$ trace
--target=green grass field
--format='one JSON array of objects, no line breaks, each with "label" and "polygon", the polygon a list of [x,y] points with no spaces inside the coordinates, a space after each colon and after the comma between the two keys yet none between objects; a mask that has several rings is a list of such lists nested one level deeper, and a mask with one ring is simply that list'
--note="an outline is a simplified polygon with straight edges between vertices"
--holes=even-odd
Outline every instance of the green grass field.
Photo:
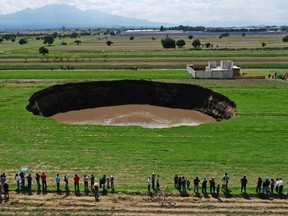
[{"label": "green grass field", "polygon": [[[85,174],[95,174],[97,178],[104,174],[115,176],[117,191],[131,191],[136,192],[146,190],[146,179],[154,172],[161,175],[161,184],[172,188],[174,174],[183,175],[187,178],[192,179],[197,175],[210,177],[215,176],[218,184],[225,171],[232,177],[230,182],[233,194],[239,194],[240,179],[243,174],[247,175],[250,194],[254,192],[258,176],[283,177],[286,185],[288,184],[287,130],[288,126],[288,81],[274,80],[194,80],[182,69],[171,70],[168,63],[166,68],[134,71],[120,70],[85,70],[63,71],[57,70],[51,71],[46,68],[21,70],[0,70],[0,147],[1,151],[0,172],[6,172],[13,187],[15,188],[13,177],[20,167],[28,167],[32,173],[45,171],[48,175],[48,190],[55,190],[54,181],[56,173],[64,174],[68,173],[71,178],[76,171],[81,177]],[[116,127],[85,125],[68,125],[56,122],[52,119],[36,116],[28,112],[25,108],[31,95],[35,92],[55,84],[71,82],[77,82],[111,79],[144,79],[171,82],[197,84],[211,89],[228,97],[237,104],[238,115],[234,118],[229,120],[192,127],[185,126],[166,129],[147,129],[139,127]],[[152,54],[153,41],[149,39],[150,44],[147,48],[148,39],[141,40],[137,38],[133,41],[125,40],[126,53],[116,45],[125,39],[123,38],[110,47],[99,45],[99,49],[111,50],[111,56],[118,58],[146,58],[171,57],[171,59],[200,57],[221,59],[225,57],[244,58],[253,60],[258,57],[281,58],[285,61],[288,57],[288,51],[283,49],[268,51],[259,50],[249,51],[208,51],[204,49],[200,51],[182,50],[168,51],[162,49],[159,44],[155,49],[160,49]],[[14,59],[27,57],[40,58],[37,49],[39,41],[35,41],[23,46],[16,44],[10,47],[0,43],[0,49],[8,53],[0,56],[0,68],[6,65],[13,68],[13,63],[7,63],[5,59]],[[267,75],[274,72],[281,73],[288,72],[286,66],[280,67],[276,64],[268,69],[262,68],[261,66],[243,70],[251,75]],[[231,43],[235,40],[241,48],[256,48],[256,44],[265,38],[232,38],[228,41],[213,38],[222,43]],[[92,53],[93,58],[97,58],[97,54],[83,43],[77,47],[72,41],[66,48],[65,55],[74,50],[77,55],[87,57]],[[276,47],[280,46],[280,36],[269,39]],[[50,49],[56,54],[64,46],[59,45]],[[248,44],[240,46],[246,40],[253,41],[253,46]],[[126,48],[127,44],[137,43],[139,44],[130,48]]]}]

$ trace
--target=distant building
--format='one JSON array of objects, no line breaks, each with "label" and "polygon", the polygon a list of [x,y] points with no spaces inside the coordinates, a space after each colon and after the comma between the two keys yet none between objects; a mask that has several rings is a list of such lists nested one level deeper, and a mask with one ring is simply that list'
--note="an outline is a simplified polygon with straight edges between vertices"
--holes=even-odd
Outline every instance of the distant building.
[{"label": "distant building", "polygon": [[208,66],[206,66],[205,71],[196,71],[194,70],[194,66],[191,64],[187,64],[186,70],[189,73],[195,78],[202,79],[230,79],[238,77],[240,77],[240,67],[234,66],[233,61],[229,60],[223,60],[220,62],[220,66],[217,66],[216,61],[210,61],[208,62]]}]

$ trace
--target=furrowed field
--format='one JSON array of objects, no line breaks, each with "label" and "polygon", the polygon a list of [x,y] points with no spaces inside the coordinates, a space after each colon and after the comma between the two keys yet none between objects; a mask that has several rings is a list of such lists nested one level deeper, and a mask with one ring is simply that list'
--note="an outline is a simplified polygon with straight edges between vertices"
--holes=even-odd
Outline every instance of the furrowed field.
[{"label": "furrowed field", "polygon": [[[22,167],[28,167],[33,176],[37,172],[46,172],[48,176],[48,192],[56,190],[55,177],[58,172],[62,178],[67,173],[70,178],[70,189],[74,190],[72,177],[76,172],[81,176],[94,174],[98,178],[104,174],[115,176],[116,194],[103,198],[104,207],[97,206],[91,197],[84,195],[80,197],[47,194],[47,198],[35,194],[31,196],[13,193],[10,200],[0,208],[0,214],[16,213],[37,214],[44,212],[48,214],[80,214],[84,212],[87,214],[152,215],[157,213],[165,215],[184,214],[232,214],[240,214],[242,206],[247,208],[241,214],[248,215],[252,214],[283,215],[288,213],[287,200],[257,201],[255,189],[258,176],[284,179],[284,191],[287,195],[288,175],[287,139],[288,117],[288,82],[278,79],[252,80],[193,80],[185,70],[186,63],[206,65],[208,60],[232,59],[236,65],[242,66],[242,72],[252,75],[284,74],[288,72],[288,46],[280,40],[284,35],[256,36],[230,36],[223,39],[202,36],[201,43],[211,42],[218,45],[218,49],[206,49],[196,50],[192,49],[190,39],[186,39],[186,48],[171,50],[162,49],[159,38],[153,41],[149,38],[138,36],[132,41],[127,37],[113,37],[109,39],[115,43],[108,47],[103,40],[87,37],[79,38],[83,42],[78,46],[69,38],[67,46],[61,46],[60,40],[56,40],[55,44],[47,47],[50,51],[50,57],[43,57],[37,52],[42,43],[33,39],[26,45],[4,41],[0,45],[0,51],[5,51],[0,57],[0,147],[1,151],[0,172],[7,174],[11,189],[16,190],[14,175]],[[122,127],[83,125],[67,125],[48,118],[32,115],[25,108],[31,95],[37,91],[55,84],[113,79],[144,79],[165,82],[172,82],[194,84],[209,88],[228,97],[237,104],[237,116],[229,120],[192,127],[184,126],[165,129],[147,129],[140,127]],[[214,175],[217,183],[221,184],[221,178],[226,171],[230,176],[230,186],[232,198],[225,200],[222,204],[212,197],[208,199],[195,197],[193,191],[189,192],[190,197],[182,198],[173,186],[173,178],[175,174],[182,175],[191,180],[197,175],[202,179],[204,175],[209,179]],[[177,203],[175,208],[163,209],[155,204],[145,204],[135,196],[129,196],[147,190],[146,180],[154,172],[160,175],[162,188],[169,186]],[[248,177],[248,193],[254,199],[244,201],[240,192],[240,180],[244,174]],[[61,65],[72,65],[74,70],[60,70]],[[138,67],[138,71],[128,70],[135,65]],[[79,207],[79,211],[73,209],[73,202]],[[267,46],[263,49],[260,44],[267,41]],[[271,209],[274,205],[280,207]],[[63,191],[65,185],[61,183]]]}]

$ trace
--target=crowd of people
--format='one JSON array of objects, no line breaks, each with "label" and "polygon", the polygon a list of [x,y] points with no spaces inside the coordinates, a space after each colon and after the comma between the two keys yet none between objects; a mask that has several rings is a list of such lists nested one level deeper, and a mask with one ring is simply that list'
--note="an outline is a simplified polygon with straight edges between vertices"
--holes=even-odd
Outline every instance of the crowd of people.
[{"label": "crowd of people", "polygon": [[[214,176],[208,181],[205,175],[201,181],[197,175],[193,181],[193,186],[194,184],[193,190],[195,194],[199,194],[199,187],[200,183],[202,187],[201,187],[203,195],[207,194],[207,186],[209,183],[210,194],[212,194],[218,196],[221,189],[225,194],[225,192],[230,191],[228,187],[228,184],[230,180],[229,174],[225,173],[222,178],[221,181],[221,188],[219,183],[216,188],[216,184]],[[284,184],[282,178],[278,178],[277,177],[276,182],[271,178],[267,176],[264,182],[260,176],[258,179],[256,187],[256,193],[266,195],[270,194],[274,194],[274,187],[277,194],[283,194]],[[187,193],[187,189],[191,191],[191,183],[189,179],[187,179],[183,176],[178,176],[177,173],[174,177],[174,187],[179,190],[179,192],[183,193]],[[244,175],[240,180],[241,189],[240,190],[241,192],[246,194],[247,192],[246,188],[247,188],[248,181],[246,175]],[[148,184],[148,191],[150,191],[149,182]]]},{"label": "crowd of people", "polygon": [[[96,201],[99,201],[99,188],[102,188],[102,195],[107,195],[109,189],[114,194],[115,190],[114,184],[115,180],[113,176],[109,177],[103,176],[99,178],[99,182],[96,182],[94,175],[89,176],[85,174],[83,177],[83,183],[85,192],[89,191],[89,181],[90,183],[90,190],[94,193]],[[32,175],[29,173],[26,177],[24,172],[20,172],[15,174],[14,178],[16,183],[16,191],[20,192],[21,191],[32,191],[33,179]],[[44,194],[47,190],[47,176],[44,171],[40,174],[36,173],[34,177],[38,192],[41,192],[41,188]],[[3,190],[4,196],[5,199],[9,198],[9,186],[5,172],[0,177],[0,199]],[[75,193],[77,193],[80,191],[79,187],[80,181],[80,177],[76,172],[73,177],[73,181]],[[55,178],[55,184],[57,188],[57,193],[61,192],[60,188],[62,180],[58,173]],[[65,187],[65,191],[68,192],[69,190],[69,178],[67,174],[63,176],[63,179]]]},{"label": "crowd of people", "polygon": [[[42,190],[45,193],[47,189],[47,176],[44,172],[40,173],[36,173],[33,178],[30,172],[26,177],[24,172],[15,173],[16,191],[32,191],[33,179],[34,177],[38,193]],[[94,195],[96,201],[99,201],[99,188],[102,188],[102,195],[107,195],[108,191],[115,192],[114,184],[115,180],[113,176],[109,177],[105,175],[99,178],[97,183],[93,174],[89,176],[85,174],[83,177],[83,184],[85,192],[89,191],[89,182],[90,184],[90,188]],[[197,175],[193,180],[193,190],[195,194],[199,194],[199,186],[201,185],[202,192],[205,196],[207,193],[207,187],[209,184],[209,192],[213,195],[219,196],[220,189],[225,192],[230,191],[228,187],[230,179],[231,178],[226,172],[221,179],[221,188],[220,184],[216,184],[215,178],[213,177],[208,181],[205,175],[201,181]],[[267,176],[263,181],[261,177],[258,177],[256,188],[256,193],[265,195],[274,194],[274,187],[277,194],[283,194],[284,184],[282,178],[277,178],[275,182],[274,179]],[[191,191],[191,182],[183,176],[178,176],[177,173],[174,177],[174,187],[182,193],[187,193],[187,190]],[[151,177],[148,177],[147,183],[148,187],[148,192],[155,191],[160,191],[160,176],[153,173]],[[9,186],[5,172],[0,177],[0,199],[4,193],[4,198],[9,198]],[[69,184],[70,180],[67,174],[65,174],[62,179],[58,173],[55,178],[55,184],[58,192],[61,192],[60,186],[63,178],[66,193],[69,191]],[[73,180],[74,188],[76,194],[80,191],[79,187],[81,178],[77,173],[75,173],[72,180]],[[246,190],[248,182],[246,175],[244,175],[240,180],[241,192],[246,194]]]}]

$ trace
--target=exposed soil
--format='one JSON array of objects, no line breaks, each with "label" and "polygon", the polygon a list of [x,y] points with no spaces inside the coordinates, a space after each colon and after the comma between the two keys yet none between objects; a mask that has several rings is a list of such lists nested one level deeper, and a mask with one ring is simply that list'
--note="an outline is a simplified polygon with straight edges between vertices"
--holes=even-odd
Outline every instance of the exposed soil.
[{"label": "exposed soil", "polygon": [[59,194],[54,193],[42,194],[33,193],[32,195],[24,194],[18,194],[15,192],[11,192],[9,201],[2,200],[1,203],[0,215],[136,215],[143,215],[147,216],[152,215],[267,215],[271,216],[276,215],[288,215],[288,201],[286,198],[272,197],[266,199],[262,199],[257,197],[239,197],[225,198],[223,197],[215,198],[209,195],[205,199],[203,196],[199,198],[192,194],[188,197],[181,197],[176,194],[168,198],[177,204],[174,206],[164,205],[162,206],[156,202],[145,202],[140,195],[130,195],[121,193],[113,194],[108,194],[108,196],[100,196],[100,201],[96,203],[94,198],[91,194],[86,195],[82,191],[80,196],[76,196],[72,191],[67,197],[65,193]]},{"label": "exposed soil", "polygon": [[[228,119],[236,115],[236,104],[228,98],[209,89],[201,87],[196,85],[158,82],[154,82],[142,80],[118,80],[114,81],[101,81],[81,83],[72,83],[61,85],[56,85],[35,93],[31,97],[26,109],[36,115],[41,115],[47,117],[60,113],[76,110],[80,110],[92,108],[105,107],[120,105],[136,104],[143,105],[150,105],[176,109],[194,110],[210,116],[218,120]],[[135,116],[139,118],[139,114]]]},{"label": "exposed soil", "polygon": [[51,117],[57,121],[69,124],[86,124],[107,125],[122,126],[133,125],[140,126],[148,128],[162,128],[178,126],[184,125],[195,126],[204,123],[217,121],[215,119],[209,116],[196,111],[191,110],[179,109],[174,109],[155,106],[143,105],[124,105],[120,106],[115,106],[95,108],[76,111],[71,111],[64,113],[59,113]]}]

